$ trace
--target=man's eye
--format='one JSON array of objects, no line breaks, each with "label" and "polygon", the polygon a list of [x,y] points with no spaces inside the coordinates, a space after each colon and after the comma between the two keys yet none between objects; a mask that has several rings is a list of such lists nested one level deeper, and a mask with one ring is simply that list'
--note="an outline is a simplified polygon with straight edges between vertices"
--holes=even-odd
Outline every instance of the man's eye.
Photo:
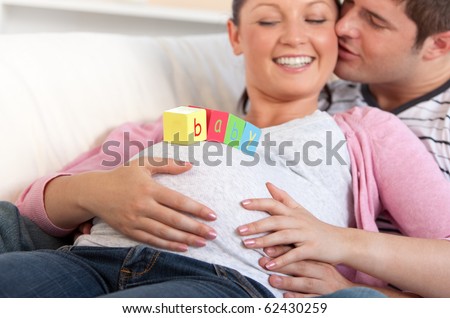
[{"label": "man's eye", "polygon": [[368,19],[371,26],[376,29],[381,29],[385,28],[385,26],[380,24],[376,20],[373,16],[369,16]]}]

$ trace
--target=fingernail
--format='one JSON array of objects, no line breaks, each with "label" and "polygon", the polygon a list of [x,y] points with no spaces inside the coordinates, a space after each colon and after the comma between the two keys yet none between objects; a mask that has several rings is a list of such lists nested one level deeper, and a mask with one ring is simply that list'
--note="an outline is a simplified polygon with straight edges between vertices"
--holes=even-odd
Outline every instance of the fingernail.
[{"label": "fingernail", "polygon": [[267,247],[269,248],[265,248],[264,251],[269,257],[270,255],[275,253],[275,249],[271,247]]},{"label": "fingernail", "polygon": [[188,246],[186,245],[179,245],[177,248],[178,251],[180,252],[184,252],[188,251]]},{"label": "fingernail", "polygon": [[194,244],[197,247],[204,247],[206,245],[206,241],[203,239],[197,239]]},{"label": "fingernail", "polygon": [[253,239],[248,239],[250,240],[245,240],[244,243],[245,246],[250,247],[254,246],[256,243],[257,242]]},{"label": "fingernail", "polygon": [[275,267],[276,265],[276,263],[272,261],[268,263],[267,263],[265,267],[268,269],[271,269]]},{"label": "fingernail", "polygon": [[251,202],[251,200],[245,200],[241,202],[242,206],[244,206],[244,207],[250,204]]},{"label": "fingernail", "polygon": [[266,185],[269,185],[277,189],[279,189],[279,187],[275,186],[273,183],[269,182],[267,182]]},{"label": "fingernail", "polygon": [[192,164],[189,162],[179,160],[175,160],[176,165],[183,166],[189,166]]},{"label": "fingernail", "polygon": [[271,282],[274,287],[276,287],[280,286],[280,285],[282,281],[281,277],[277,276],[272,276]]},{"label": "fingernail", "polygon": [[213,220],[216,220],[217,219],[217,215],[214,213],[212,212],[208,214],[208,217]]},{"label": "fingernail", "polygon": [[246,226],[241,226],[239,227],[238,228],[238,233],[242,235],[248,232],[249,228]]},{"label": "fingernail", "polygon": [[216,238],[217,237],[217,233],[215,231],[212,231],[208,232],[206,239],[207,238],[208,240],[212,240]]}]

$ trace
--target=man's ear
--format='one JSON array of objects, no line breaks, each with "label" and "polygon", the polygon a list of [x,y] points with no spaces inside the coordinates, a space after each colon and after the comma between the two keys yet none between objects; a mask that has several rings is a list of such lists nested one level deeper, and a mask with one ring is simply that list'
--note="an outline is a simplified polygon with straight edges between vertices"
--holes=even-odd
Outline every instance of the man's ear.
[{"label": "man's ear", "polygon": [[432,60],[439,57],[444,56],[450,53],[450,31],[444,31],[446,32],[439,33],[431,36],[425,41],[424,46],[424,58],[428,60]]},{"label": "man's ear", "polygon": [[234,55],[238,55],[242,54],[242,50],[240,44],[240,38],[238,28],[235,24],[230,18],[227,23],[227,27],[229,39],[231,45],[233,49]]}]

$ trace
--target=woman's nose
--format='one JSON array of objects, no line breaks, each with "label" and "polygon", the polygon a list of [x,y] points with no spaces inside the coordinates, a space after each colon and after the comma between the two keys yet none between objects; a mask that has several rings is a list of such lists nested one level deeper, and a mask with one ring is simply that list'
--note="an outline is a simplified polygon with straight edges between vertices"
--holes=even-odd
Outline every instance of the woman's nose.
[{"label": "woman's nose", "polygon": [[307,36],[306,32],[299,23],[292,23],[287,25],[281,38],[281,43],[294,47],[306,42],[307,40]]}]

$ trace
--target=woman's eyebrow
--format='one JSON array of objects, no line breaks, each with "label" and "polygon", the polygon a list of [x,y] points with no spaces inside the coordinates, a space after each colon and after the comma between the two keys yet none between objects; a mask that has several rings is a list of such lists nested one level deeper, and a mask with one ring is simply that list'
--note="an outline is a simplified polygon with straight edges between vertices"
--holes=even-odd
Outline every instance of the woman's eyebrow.
[{"label": "woman's eyebrow", "polygon": [[[276,3],[261,3],[256,5],[249,11],[251,12],[259,8],[264,7],[271,7],[276,9],[280,9],[280,6]],[[324,0],[317,0],[313,1],[311,1],[305,5],[309,7],[319,4],[327,5],[325,6],[331,7],[329,3],[330,2],[328,2]]]},{"label": "woman's eyebrow", "polygon": [[[328,6],[330,6],[330,5],[327,1],[323,0],[318,0],[314,1],[311,1],[305,5],[310,6],[318,4],[324,4]],[[276,3],[259,3],[261,4],[257,4],[252,10],[253,10],[259,7],[264,6],[278,7],[280,6]]]},{"label": "woman's eyebrow", "polygon": [[253,11],[259,8],[268,6],[269,7],[279,8],[279,5],[278,4],[270,3],[261,3],[257,5],[250,10]]},{"label": "woman's eyebrow", "polygon": [[323,4],[328,6],[331,7],[329,2],[324,0],[318,0],[314,1],[311,1],[311,2],[307,4],[307,6],[311,6],[319,4]]}]

